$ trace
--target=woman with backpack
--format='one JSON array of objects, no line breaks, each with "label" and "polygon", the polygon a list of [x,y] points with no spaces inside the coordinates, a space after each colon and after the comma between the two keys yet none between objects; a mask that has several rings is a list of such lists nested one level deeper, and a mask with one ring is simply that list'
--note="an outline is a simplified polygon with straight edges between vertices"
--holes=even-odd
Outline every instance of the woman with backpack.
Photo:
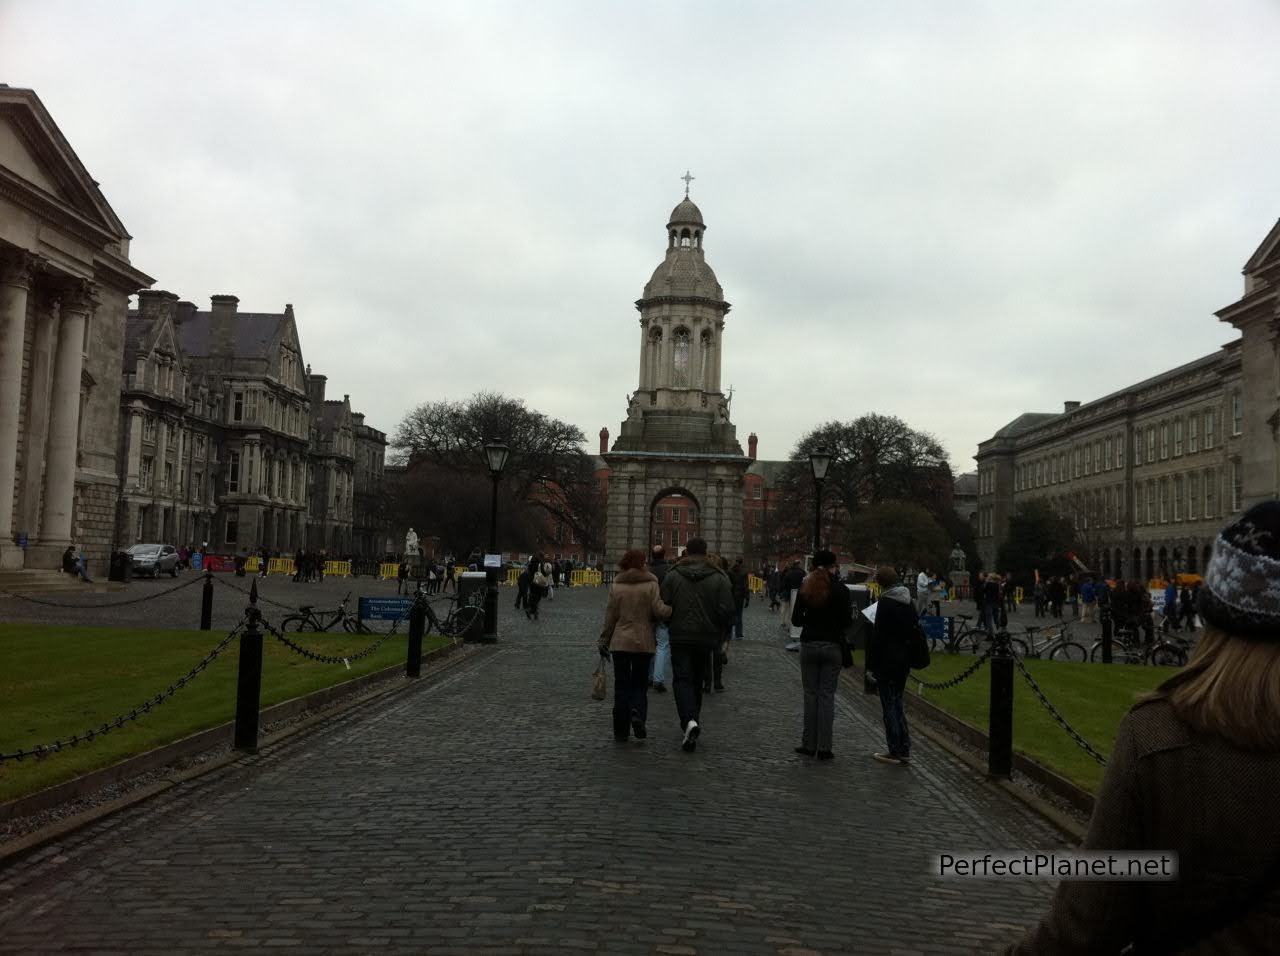
[{"label": "woman with backpack", "polygon": [[897,572],[891,566],[883,566],[877,571],[876,580],[881,589],[866,653],[866,669],[874,676],[881,703],[886,733],[887,751],[873,753],[874,759],[890,764],[907,765],[910,758],[910,741],[904,706],[904,697],[907,678],[912,666],[912,644],[920,641],[918,634],[920,626],[908,589],[900,584]]},{"label": "woman with backpack", "polygon": [[839,579],[836,555],[828,550],[818,550],[814,557],[814,567],[801,583],[794,603],[791,620],[792,625],[800,628],[800,662],[804,692],[804,713],[801,745],[795,748],[796,753],[824,760],[833,759],[833,727],[836,693],[840,672],[848,657],[845,633],[854,620],[850,592]]},{"label": "woman with backpack", "polygon": [[619,563],[620,572],[611,587],[603,627],[597,647],[602,658],[613,657],[615,696],[613,711],[613,732],[616,742],[625,743],[633,732],[637,739],[646,739],[648,676],[656,647],[655,624],[670,618],[673,609],[661,599],[658,578],[646,568],[644,550],[632,549],[625,552]]},{"label": "woman with backpack", "polygon": [[1274,585],[1280,578],[1280,501],[1258,504],[1219,533],[1200,590],[1198,610],[1203,632],[1188,664],[1130,709],[1119,725],[1082,850],[1177,856],[1176,879],[1157,882],[1087,882],[1066,880],[1059,884],[1043,921],[1007,952],[1018,954],[1173,953],[1271,953],[1280,935],[1280,816],[1274,812],[1276,780],[1280,780],[1280,591]]},{"label": "woman with backpack", "polygon": [[552,565],[544,560],[540,553],[531,560],[528,569],[531,574],[529,589],[525,609],[527,619],[536,620],[539,614],[539,605],[548,592],[551,584]]}]

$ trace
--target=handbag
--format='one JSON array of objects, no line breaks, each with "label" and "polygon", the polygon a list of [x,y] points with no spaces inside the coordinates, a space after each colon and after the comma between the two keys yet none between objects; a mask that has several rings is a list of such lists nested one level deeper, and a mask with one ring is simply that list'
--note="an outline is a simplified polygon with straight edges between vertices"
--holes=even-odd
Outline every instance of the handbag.
[{"label": "handbag", "polygon": [[593,674],[591,697],[595,700],[604,700],[607,692],[607,680],[605,668],[605,660],[602,656]]},{"label": "handbag", "polygon": [[532,581],[535,586],[540,587],[546,587],[548,583],[546,576],[539,570],[534,573]]},{"label": "handbag", "polygon": [[842,669],[852,667],[854,662],[851,645],[846,637],[842,636],[839,642]]},{"label": "handbag", "polygon": [[909,667],[913,670],[921,670],[928,667],[931,659],[928,641],[922,627],[917,623],[907,642],[907,653]]}]

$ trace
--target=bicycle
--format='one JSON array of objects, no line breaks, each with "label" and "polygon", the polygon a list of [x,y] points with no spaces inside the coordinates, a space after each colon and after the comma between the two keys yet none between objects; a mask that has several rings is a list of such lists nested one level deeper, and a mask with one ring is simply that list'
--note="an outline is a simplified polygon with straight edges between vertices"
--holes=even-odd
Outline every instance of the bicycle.
[{"label": "bicycle", "polygon": [[[1130,625],[1117,627],[1112,640],[1112,663],[1149,664],[1160,666],[1185,666],[1189,656],[1189,643],[1182,639],[1163,634],[1149,646],[1143,643],[1140,627]],[[1100,639],[1092,645],[1089,659],[1096,662],[1101,661],[1102,643]]]},{"label": "bicycle", "polygon": [[460,596],[456,593],[446,600],[451,606],[444,619],[439,616],[424,589],[420,586],[414,596],[414,601],[423,607],[426,618],[425,634],[429,634],[433,626],[441,635],[455,640],[471,631],[483,617],[484,611],[482,604],[461,604]]},{"label": "bicycle", "polygon": [[[1084,645],[1069,639],[1069,624],[1064,622],[1060,624],[1035,626],[1031,625],[1025,627],[1027,642],[1022,645],[1026,650],[1021,656],[1041,659],[1046,653],[1049,660],[1064,660],[1082,664],[1089,657]],[[1047,632],[1044,642],[1037,642],[1036,634],[1043,630]]]},{"label": "bicycle", "polygon": [[371,629],[360,622],[357,617],[346,609],[352,593],[348,592],[336,609],[318,611],[312,606],[300,606],[297,613],[285,617],[281,622],[280,628],[281,632],[293,631],[298,632],[310,631],[319,632],[327,632],[340,623],[346,632],[357,633],[372,633]]},{"label": "bicycle", "polygon": [[[994,636],[978,623],[970,624],[973,619],[971,615],[958,615],[954,617],[962,623],[946,649],[952,653],[979,653],[987,643],[992,642]],[[1027,656],[1028,652],[1027,644],[1019,638],[1001,629],[1000,634],[1007,638],[1011,649],[1016,656]]]}]

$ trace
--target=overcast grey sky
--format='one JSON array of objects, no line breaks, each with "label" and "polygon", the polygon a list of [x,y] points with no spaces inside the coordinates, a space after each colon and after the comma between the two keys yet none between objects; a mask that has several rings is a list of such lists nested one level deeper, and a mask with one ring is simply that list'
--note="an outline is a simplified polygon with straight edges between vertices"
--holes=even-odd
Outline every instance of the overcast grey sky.
[{"label": "overcast grey sky", "polygon": [[414,403],[495,388],[583,428],[591,448],[602,424],[615,434],[639,372],[636,300],[665,249],[664,225],[689,167],[707,224],[706,251],[731,303],[723,365],[740,439],[759,432],[761,457],[785,457],[809,426],[874,410],[898,415],[943,440],[957,469],[969,469],[976,444],[1019,413],[1092,398],[1211,351],[1234,336],[1211,313],[1239,297],[1241,266],[1280,214],[1280,131],[1269,106],[1280,83],[1278,2],[838,3],[649,2],[645,3],[134,2],[0,0],[0,82],[35,88],[134,237],[132,260],[162,287],[207,307],[210,293],[236,293],[244,310],[273,311],[294,303],[305,359],[388,433]]}]

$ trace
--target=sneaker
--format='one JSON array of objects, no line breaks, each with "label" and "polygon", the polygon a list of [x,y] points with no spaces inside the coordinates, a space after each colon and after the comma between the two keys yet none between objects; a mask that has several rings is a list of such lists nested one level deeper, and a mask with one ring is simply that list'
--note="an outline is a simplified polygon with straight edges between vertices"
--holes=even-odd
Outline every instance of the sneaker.
[{"label": "sneaker", "polygon": [[657,693],[666,693],[667,689],[664,683],[660,681],[653,682],[652,689]]},{"label": "sneaker", "polygon": [[834,753],[829,750],[819,750],[816,755],[818,760],[823,761],[829,761],[834,759]]},{"label": "sneaker", "polygon": [[682,743],[682,749],[686,752],[693,752],[696,748],[697,742],[700,732],[700,728],[696,720],[690,720],[686,727]]},{"label": "sneaker", "polygon": [[794,752],[799,755],[813,757],[816,752],[814,749],[799,746],[794,748]]},{"label": "sneaker", "polygon": [[890,754],[877,752],[872,754],[873,758],[883,763],[897,765],[901,765],[903,761],[899,758]]},{"label": "sneaker", "polygon": [[631,726],[634,736],[638,739],[646,739],[647,735],[645,723],[640,717],[637,711],[633,710],[631,714]]},{"label": "sneaker", "polygon": [[715,692],[724,692],[726,687],[722,684],[715,684],[714,687]]}]

